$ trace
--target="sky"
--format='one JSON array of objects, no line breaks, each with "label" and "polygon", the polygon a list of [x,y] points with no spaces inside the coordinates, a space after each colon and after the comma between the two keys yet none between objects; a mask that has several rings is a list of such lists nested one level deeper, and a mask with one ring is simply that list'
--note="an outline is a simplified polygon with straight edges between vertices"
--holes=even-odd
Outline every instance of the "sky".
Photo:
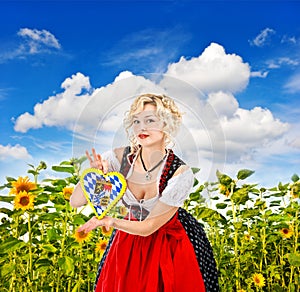
[{"label": "sky", "polygon": [[268,187],[276,186],[279,181],[288,182],[294,173],[300,174],[300,34],[300,1],[0,1],[0,184],[6,183],[5,176],[15,177],[27,175],[28,164],[38,165],[40,161],[45,161],[49,168],[43,173],[44,177],[55,177],[59,175],[51,170],[51,166],[72,158],[83,156],[85,150],[94,147],[101,153],[121,145],[126,145],[127,141],[122,125],[124,114],[134,97],[142,93],[150,92],[171,95],[184,113],[183,126],[174,141],[174,148],[191,166],[201,168],[200,179],[214,181],[216,169],[233,176],[242,168],[256,171],[249,181]]}]

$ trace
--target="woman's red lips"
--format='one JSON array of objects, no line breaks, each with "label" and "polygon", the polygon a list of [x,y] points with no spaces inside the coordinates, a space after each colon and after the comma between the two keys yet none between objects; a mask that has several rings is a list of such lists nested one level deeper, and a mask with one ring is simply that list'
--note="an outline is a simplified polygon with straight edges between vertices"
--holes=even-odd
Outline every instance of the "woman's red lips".
[{"label": "woman's red lips", "polygon": [[144,134],[140,134],[137,136],[141,139],[144,139],[148,137],[149,135]]}]

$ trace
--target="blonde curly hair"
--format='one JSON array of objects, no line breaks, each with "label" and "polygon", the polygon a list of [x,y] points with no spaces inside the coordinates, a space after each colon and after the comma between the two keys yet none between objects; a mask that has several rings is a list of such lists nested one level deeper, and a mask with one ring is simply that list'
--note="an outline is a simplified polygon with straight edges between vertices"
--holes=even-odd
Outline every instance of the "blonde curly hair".
[{"label": "blonde curly hair", "polygon": [[165,135],[165,145],[169,144],[173,139],[180,127],[182,120],[182,114],[179,110],[173,99],[165,95],[160,95],[148,93],[147,94],[143,94],[137,97],[132,104],[129,110],[125,113],[125,117],[123,123],[133,151],[134,151],[139,147],[138,142],[136,137],[130,130],[133,124],[134,116],[135,115],[140,112],[144,109],[145,105],[150,104],[156,106],[156,113],[159,119],[164,122],[163,131]]}]

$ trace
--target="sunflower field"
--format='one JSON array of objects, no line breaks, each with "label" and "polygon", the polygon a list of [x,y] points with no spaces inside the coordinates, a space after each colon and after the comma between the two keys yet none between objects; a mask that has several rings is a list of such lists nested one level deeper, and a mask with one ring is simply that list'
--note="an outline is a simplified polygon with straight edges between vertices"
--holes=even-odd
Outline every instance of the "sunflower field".
[{"label": "sunflower field", "polygon": [[[40,173],[48,167],[43,161],[36,167],[30,164],[28,172],[17,178],[7,177],[7,182],[0,188],[3,193],[0,197],[1,204],[0,249],[1,258],[0,291],[28,292],[53,291],[59,292],[92,291],[98,264],[105,249],[112,231],[99,228],[87,234],[76,231],[79,227],[94,215],[90,212],[84,212],[85,209],[73,209],[69,203],[69,198],[78,180],[85,157],[61,162],[60,165],[52,166],[53,173],[63,178],[39,180]],[[254,184],[248,184],[244,181],[254,173],[250,170],[243,169],[233,178],[217,171],[217,181],[201,183],[195,178],[194,190],[183,206],[202,223],[213,248],[219,272],[219,280],[221,291],[249,292],[254,291],[300,291],[299,212],[300,179],[296,174],[291,177],[291,181],[268,189]],[[195,173],[200,169],[193,168]]]}]

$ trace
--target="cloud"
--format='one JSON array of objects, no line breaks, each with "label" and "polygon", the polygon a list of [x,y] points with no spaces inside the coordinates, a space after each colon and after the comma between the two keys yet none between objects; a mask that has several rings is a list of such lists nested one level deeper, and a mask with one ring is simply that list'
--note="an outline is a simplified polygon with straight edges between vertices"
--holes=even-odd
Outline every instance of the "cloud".
[{"label": "cloud", "polygon": [[[92,88],[88,77],[80,73],[75,74],[65,80],[62,84],[62,92],[50,97],[42,103],[35,104],[34,114],[24,113],[16,119],[15,130],[24,133],[30,129],[51,126],[63,127],[73,132],[73,151],[75,158],[82,154],[82,149],[87,149],[92,145],[100,145],[100,150],[118,146],[127,142],[122,124],[124,113],[128,108],[134,97],[144,92],[163,93],[168,94],[174,98],[183,112],[185,112],[183,128],[176,141],[180,151],[191,153],[191,162],[196,163],[193,154],[197,153],[199,159],[203,164],[224,162],[226,155],[229,162],[257,161],[261,149],[270,150],[274,142],[283,138],[289,129],[289,124],[285,123],[274,117],[270,110],[257,107],[250,109],[241,108],[234,94],[247,86],[250,76],[250,69],[248,64],[243,62],[241,58],[234,54],[226,54],[224,48],[217,44],[210,44],[199,57],[188,60],[182,57],[179,62],[169,65],[166,74],[147,77],[137,76],[129,71],[121,72],[112,83],[100,88]],[[281,148],[275,148],[275,153],[281,152]],[[203,96],[202,91],[208,93]]]},{"label": "cloud", "polygon": [[0,54],[0,64],[10,60],[17,58],[21,59],[31,55],[35,55],[43,53],[51,53],[55,51],[61,50],[61,45],[57,39],[53,34],[48,31],[44,29],[42,30],[25,28],[21,28],[17,34],[20,37],[21,43],[15,47]]},{"label": "cloud", "polygon": [[228,160],[232,162],[236,161],[253,159],[253,155],[259,148],[269,147],[276,140],[281,138],[289,129],[289,123],[284,123],[274,117],[270,110],[258,107],[248,110],[240,107],[235,97],[229,93],[219,92],[209,94],[208,99],[208,103],[211,104],[218,115],[220,126],[223,130],[227,152],[226,152]]},{"label": "cloud", "polygon": [[250,41],[250,44],[255,45],[253,46],[261,47],[265,46],[268,42],[270,38],[270,36],[276,33],[275,30],[274,30],[270,28],[266,28],[259,33],[254,39]]},{"label": "cloud", "polygon": [[243,90],[248,85],[250,73],[250,68],[248,64],[243,62],[242,58],[235,54],[227,54],[222,46],[212,42],[199,57],[195,57],[188,60],[184,57],[180,58],[179,62],[170,64],[166,73],[166,74],[178,79],[182,80],[195,86],[200,90],[204,92],[209,92],[223,90],[221,91],[237,92]]},{"label": "cloud", "polygon": [[251,73],[251,77],[265,78],[267,77],[269,72],[267,71],[261,72],[263,71],[252,71]]},{"label": "cloud", "polygon": [[292,93],[296,93],[300,92],[300,73],[293,75],[289,80],[284,86],[284,87],[288,92]]},{"label": "cloud", "polygon": [[54,96],[50,97],[42,103],[39,103],[34,106],[34,115],[27,112],[17,118],[14,127],[15,131],[24,133],[31,129],[41,128],[43,126],[60,126],[72,130],[74,125],[82,108],[90,98],[91,84],[90,86],[89,78],[80,73],[77,73],[64,81],[61,86],[64,91]]},{"label": "cloud", "polygon": [[291,66],[295,66],[299,65],[299,61],[295,60],[290,59],[292,58],[286,57],[283,57],[279,58],[267,61],[268,68],[271,69],[276,69],[280,68],[284,65]]},{"label": "cloud", "polygon": [[[177,56],[179,49],[191,38],[189,33],[185,31],[179,26],[174,26],[173,28],[164,30],[147,29],[135,32],[136,33],[127,35],[110,50],[109,54],[104,55],[102,59],[106,60],[105,64],[110,65],[118,65],[123,67],[124,64],[133,71],[136,67],[140,68],[144,66],[150,72],[163,72],[169,61]],[[150,68],[150,64],[155,64]]]},{"label": "cloud", "polygon": [[281,40],[281,43],[285,43],[296,44],[297,42],[297,40],[295,36],[290,36],[284,35]]},{"label": "cloud", "polygon": [[31,29],[27,28],[23,28],[19,30],[18,35],[22,37],[26,42],[29,48],[29,53],[31,54],[35,54],[47,48],[52,48],[58,49],[62,48],[59,42],[55,37],[55,36],[48,31],[43,29],[44,30]]},{"label": "cloud", "polygon": [[19,160],[30,159],[31,157],[28,152],[26,148],[17,144],[13,146],[12,145],[8,145],[4,146],[5,145],[0,145],[0,160],[5,160],[12,159]]}]

